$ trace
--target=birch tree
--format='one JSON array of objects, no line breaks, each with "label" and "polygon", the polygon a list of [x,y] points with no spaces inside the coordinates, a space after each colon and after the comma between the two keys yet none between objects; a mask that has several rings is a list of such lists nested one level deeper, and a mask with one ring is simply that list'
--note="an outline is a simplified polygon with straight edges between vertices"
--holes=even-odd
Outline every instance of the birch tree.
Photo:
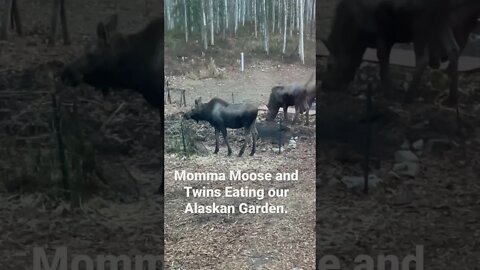
[{"label": "birch tree", "polygon": [[274,1],[270,4],[272,4],[272,32],[271,30],[272,34],[272,36],[275,32],[275,5],[276,1]]},{"label": "birch tree", "polygon": [[283,48],[282,52],[284,55],[286,51],[287,33],[287,21],[288,17],[287,6],[287,0],[283,0],[284,4],[284,34],[283,32],[284,37],[283,42]]},{"label": "birch tree", "polygon": [[242,26],[245,26],[245,22],[246,8],[246,0],[242,0]]},{"label": "birch tree", "polygon": [[208,49],[208,45],[206,25],[206,21],[205,6],[204,1],[206,0],[201,0],[201,4],[202,20],[202,37],[204,44],[204,49],[206,50]]},{"label": "birch tree", "polygon": [[[185,30],[184,37],[186,43],[201,39],[200,46],[206,51],[209,46],[215,46],[215,34],[226,39],[229,31],[231,36],[240,36],[245,34],[245,30],[251,29],[249,34],[254,35],[257,40],[259,46],[263,46],[263,50],[266,54],[270,53],[270,42],[277,42],[282,48],[281,53],[286,55],[289,49],[287,45],[292,41],[296,46],[291,48],[300,61],[305,62],[305,44],[309,44],[308,40],[313,37],[315,14],[313,10],[316,4],[315,0],[279,0],[275,1],[259,0],[199,0],[165,0],[164,8],[166,15],[167,30]],[[263,42],[258,36],[263,35]]]},{"label": "birch tree", "polygon": [[184,19],[185,35],[185,42],[188,43],[188,34],[189,30],[188,28],[188,24],[187,9],[186,0],[183,0],[184,8]]},{"label": "birch tree", "polygon": [[209,0],[209,8],[210,26],[211,36],[211,40],[210,44],[213,45],[214,45],[214,18],[213,13],[213,0]]},{"label": "birch tree", "polygon": [[168,30],[171,30],[170,23],[170,10],[169,5],[170,7],[170,1],[166,1],[165,5],[166,21],[167,22],[166,25]]},{"label": "birch tree", "polygon": [[299,1],[299,22],[300,26],[299,43],[298,50],[299,48],[299,55],[301,60],[303,64],[305,63],[304,54],[304,40],[303,36],[304,24],[304,1],[306,0],[296,0]]},{"label": "birch tree", "polygon": [[226,30],[228,27],[227,5],[227,0],[224,0],[224,22],[223,35],[223,39],[226,39]]},{"label": "birch tree", "polygon": [[255,0],[253,0],[253,13],[255,24],[254,26],[255,30],[254,29],[255,33],[255,38],[257,38],[257,16],[256,12],[257,6],[257,1]]},{"label": "birch tree", "polygon": [[235,8],[234,13],[235,11],[234,22],[234,34],[236,35],[238,27],[238,0],[235,0]]},{"label": "birch tree", "polygon": [[293,34],[294,20],[294,11],[293,13],[294,7],[293,9],[294,5],[294,1],[296,0],[291,0],[289,5],[290,9],[289,7],[290,19],[290,26],[289,31],[290,31],[289,35],[291,38]]},{"label": "birch tree", "polygon": [[269,38],[268,34],[267,19],[267,13],[266,4],[266,0],[263,0],[264,22],[263,26],[264,30],[264,39],[265,51],[268,56],[269,53]]}]

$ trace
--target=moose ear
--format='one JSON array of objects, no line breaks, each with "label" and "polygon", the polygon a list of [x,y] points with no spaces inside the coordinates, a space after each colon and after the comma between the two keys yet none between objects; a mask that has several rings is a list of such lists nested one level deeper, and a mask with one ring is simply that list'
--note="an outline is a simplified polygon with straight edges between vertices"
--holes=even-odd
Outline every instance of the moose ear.
[{"label": "moose ear", "polygon": [[97,25],[97,34],[99,46],[103,46],[108,45],[109,42],[108,33],[106,29],[104,24],[101,22],[100,21]]},{"label": "moose ear", "polygon": [[115,32],[117,30],[118,20],[118,14],[116,13],[109,17],[108,21],[105,25],[105,27],[106,31],[111,32]]}]

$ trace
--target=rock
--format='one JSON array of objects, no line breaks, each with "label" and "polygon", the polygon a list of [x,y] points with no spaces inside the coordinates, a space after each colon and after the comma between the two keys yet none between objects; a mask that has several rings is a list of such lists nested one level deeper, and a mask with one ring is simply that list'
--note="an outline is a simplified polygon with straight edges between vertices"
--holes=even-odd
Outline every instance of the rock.
[{"label": "rock", "polygon": [[423,139],[421,139],[417,141],[412,144],[412,148],[416,151],[419,151],[423,150],[424,144],[424,143]]},{"label": "rock", "polygon": [[445,151],[449,150],[452,148],[452,144],[449,140],[445,139],[434,139],[427,141],[427,142],[425,146],[425,152],[427,155],[430,154],[440,154]]},{"label": "rock", "polygon": [[414,177],[419,173],[419,164],[416,162],[402,162],[394,165],[392,169],[393,172],[399,175]]},{"label": "rock", "polygon": [[395,160],[397,163],[408,162],[418,162],[418,158],[412,151],[406,150],[400,150],[395,153]]},{"label": "rock", "polygon": [[272,151],[275,153],[281,153],[286,150],[282,147],[278,148],[279,147],[275,147],[271,149],[273,150]]},{"label": "rock", "polygon": [[[348,189],[358,189],[363,190],[365,180],[363,176],[344,176],[346,177],[342,177],[341,182],[345,184]],[[379,183],[384,181],[375,175],[369,175],[368,181],[368,185],[369,189],[372,189],[377,187]]]},{"label": "rock", "polygon": [[296,140],[292,139],[290,139],[288,145],[289,148],[295,149],[297,146]]}]

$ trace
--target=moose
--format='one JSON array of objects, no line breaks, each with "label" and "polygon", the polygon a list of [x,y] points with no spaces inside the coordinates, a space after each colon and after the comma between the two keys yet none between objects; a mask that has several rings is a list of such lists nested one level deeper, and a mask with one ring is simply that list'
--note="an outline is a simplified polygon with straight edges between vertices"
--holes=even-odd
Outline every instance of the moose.
[{"label": "moose", "polygon": [[256,120],[258,113],[258,108],[252,104],[247,103],[237,104],[231,104],[219,98],[214,98],[206,103],[201,103],[201,98],[195,100],[194,108],[190,111],[184,114],[184,119],[192,119],[198,122],[201,121],[206,121],[214,127],[215,131],[215,149],[214,154],[217,154],[219,150],[219,136],[221,132],[228,149],[228,156],[231,156],[232,152],[227,136],[227,128],[235,129],[245,128],[245,138],[244,143],[238,155],[239,157],[243,156],[250,134],[252,139],[252,150],[249,156],[253,156],[256,150],[256,138],[258,133],[256,127]]},{"label": "moose", "polygon": [[97,36],[98,40],[96,48],[73,62],[66,66],[61,75],[62,80],[66,85],[76,86],[82,83],[86,83],[102,91],[105,96],[111,88],[131,89],[142,94],[146,101],[159,110],[163,117],[163,86],[164,82],[163,57],[163,19],[159,18],[154,20],[144,29],[138,33],[129,35],[120,34],[116,31],[117,23],[117,15],[113,15],[106,24],[99,22],[97,26]]},{"label": "moose", "polygon": [[281,86],[275,86],[272,88],[267,106],[268,109],[266,121],[273,121],[278,113],[279,108],[283,108],[284,116],[284,120],[288,122],[287,113],[288,106],[295,106],[295,115],[293,119],[293,123],[296,123],[300,114],[306,111],[306,125],[309,126],[309,111],[316,96],[316,86],[308,86],[316,73],[313,73],[307,82],[303,85],[298,83]]},{"label": "moose", "polygon": [[416,60],[416,66],[413,77],[408,88],[405,101],[412,101],[421,82],[421,78],[425,69],[429,65],[437,69],[441,61],[449,61],[448,73],[450,78],[450,91],[449,100],[452,105],[457,103],[458,60],[460,53],[465,46],[469,35],[475,26],[475,22],[480,13],[480,3],[476,0],[421,0],[417,1],[389,0],[376,1],[372,0],[342,0],[337,7],[331,33],[324,43],[330,53],[326,71],[322,83],[322,89],[326,91],[337,89],[345,89],[353,79],[356,71],[360,65],[364,53],[367,47],[376,48],[380,66],[380,78],[385,88],[392,88],[392,83],[389,76],[389,58],[392,47],[396,43],[408,43],[413,42]]},{"label": "moose", "polygon": [[[163,59],[164,55],[163,42],[164,23],[163,18],[158,18],[149,23],[144,29],[137,33],[128,35],[122,34],[116,31],[118,16],[113,14],[106,24],[99,22],[97,26],[97,47],[66,66],[61,73],[62,83],[75,87],[83,82],[101,90],[103,94],[107,95],[110,89],[129,89],[142,94],[146,101],[159,111],[162,124],[165,116],[163,112],[164,106],[163,94],[164,74]],[[158,191],[163,193],[163,183]],[[160,165],[163,171],[163,158]],[[163,123],[160,130],[163,135]],[[163,152],[163,143],[161,146]]]}]

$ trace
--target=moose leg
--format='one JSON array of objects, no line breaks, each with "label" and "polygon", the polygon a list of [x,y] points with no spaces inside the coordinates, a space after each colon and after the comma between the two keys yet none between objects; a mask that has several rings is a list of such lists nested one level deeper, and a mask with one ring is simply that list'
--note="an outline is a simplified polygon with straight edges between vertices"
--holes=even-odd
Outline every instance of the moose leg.
[{"label": "moose leg", "polygon": [[249,140],[250,128],[247,127],[245,128],[244,143],[240,151],[238,156],[240,157],[242,156],[247,145],[247,141]]},{"label": "moose leg", "polygon": [[307,107],[306,114],[306,124],[304,125],[309,126],[309,115],[310,107]]},{"label": "moose leg", "polygon": [[285,106],[283,107],[284,117],[284,121],[285,123],[288,122],[287,114],[288,112],[287,113],[288,107],[289,106]]},{"label": "moose leg", "polygon": [[296,106],[295,109],[295,114],[293,120],[293,122],[291,123],[295,124],[298,120],[301,108],[299,107],[301,106]]},{"label": "moose leg", "polygon": [[382,85],[382,89],[386,92],[392,90],[393,90],[394,85],[390,77],[389,63],[389,59],[391,52],[392,46],[393,45],[383,40],[377,42],[377,57],[379,61],[380,65],[380,76]]},{"label": "moose leg", "polygon": [[250,132],[252,136],[252,150],[250,154],[250,156],[253,156],[256,151],[256,143],[257,131],[255,122],[251,125]]},{"label": "moose leg", "polygon": [[214,154],[217,154],[219,150],[219,140],[220,130],[216,129],[215,130],[215,140],[216,138],[215,145],[215,149]]},{"label": "moose leg", "polygon": [[442,35],[442,43],[446,51],[449,61],[448,71],[450,79],[450,85],[449,102],[451,106],[457,103],[458,87],[458,64],[460,49],[456,41],[451,28],[449,26],[446,30],[444,35]]},{"label": "moose leg", "polygon": [[227,146],[228,152],[228,156],[231,156],[232,152],[230,145],[227,138],[227,132],[226,128],[222,128],[221,131],[225,142]]},{"label": "moose leg", "polygon": [[454,105],[457,104],[458,100],[458,58],[455,58],[455,60],[449,60],[450,62],[448,67],[448,71],[450,79],[450,83],[449,102],[450,105]]},{"label": "moose leg", "polygon": [[414,44],[415,49],[416,67],[414,72],[412,81],[411,81],[406,94],[406,103],[414,101],[413,100],[419,93],[414,92],[419,91],[419,87],[421,82],[422,76],[426,67],[428,66],[429,62],[429,55],[428,48],[424,42],[418,42]]},{"label": "moose leg", "polygon": [[304,125],[309,126],[309,112],[313,104],[313,99],[312,99],[306,102],[306,124]]}]

